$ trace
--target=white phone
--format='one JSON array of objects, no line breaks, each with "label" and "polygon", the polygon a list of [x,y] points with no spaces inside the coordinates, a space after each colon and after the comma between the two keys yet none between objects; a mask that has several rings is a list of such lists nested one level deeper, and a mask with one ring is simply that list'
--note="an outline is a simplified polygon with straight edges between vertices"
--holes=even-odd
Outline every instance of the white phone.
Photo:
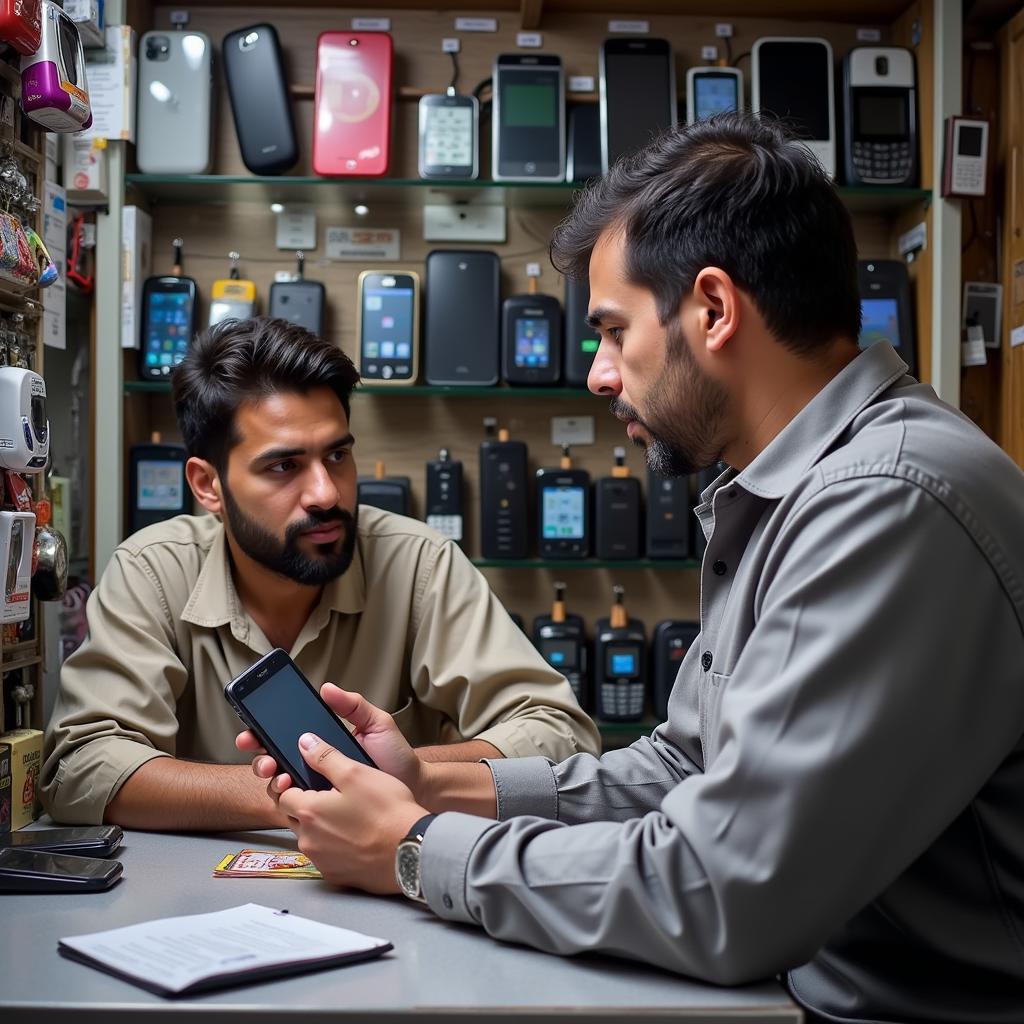
[{"label": "white phone", "polygon": [[209,37],[200,31],[156,31],[144,32],[139,47],[139,86],[136,159],[140,170],[147,173],[203,174],[211,169],[212,88],[212,47]]}]

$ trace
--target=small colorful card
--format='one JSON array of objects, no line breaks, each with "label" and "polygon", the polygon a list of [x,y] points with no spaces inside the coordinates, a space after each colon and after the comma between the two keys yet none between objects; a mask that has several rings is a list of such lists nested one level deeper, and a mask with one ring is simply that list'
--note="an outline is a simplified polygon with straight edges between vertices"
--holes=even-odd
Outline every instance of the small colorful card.
[{"label": "small colorful card", "polygon": [[306,856],[297,851],[285,851],[279,850],[269,851],[245,849],[237,853],[225,856],[217,865],[213,872],[213,877],[305,878],[318,879],[322,878],[321,874]]}]

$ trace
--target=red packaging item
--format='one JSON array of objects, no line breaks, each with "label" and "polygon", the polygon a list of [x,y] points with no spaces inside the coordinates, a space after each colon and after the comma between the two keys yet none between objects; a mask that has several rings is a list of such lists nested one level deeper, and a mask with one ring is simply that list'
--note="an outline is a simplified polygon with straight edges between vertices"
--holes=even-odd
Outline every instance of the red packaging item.
[{"label": "red packaging item", "polygon": [[22,55],[29,56],[33,54],[41,47],[41,22],[42,0],[0,0],[0,40],[9,43]]}]

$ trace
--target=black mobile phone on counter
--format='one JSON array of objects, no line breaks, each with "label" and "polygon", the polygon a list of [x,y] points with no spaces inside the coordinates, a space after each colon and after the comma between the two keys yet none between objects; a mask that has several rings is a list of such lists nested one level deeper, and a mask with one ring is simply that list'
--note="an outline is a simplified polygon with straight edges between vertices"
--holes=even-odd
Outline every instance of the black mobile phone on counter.
[{"label": "black mobile phone on counter", "polygon": [[332,785],[324,776],[307,765],[298,749],[298,739],[303,733],[312,732],[350,758],[375,768],[375,764],[317,692],[285,651],[276,648],[224,687],[225,696],[243,722],[258,738],[277,763],[279,772],[288,772],[294,785],[302,789],[329,790]]},{"label": "black mobile phone on counter", "polygon": [[17,831],[0,836],[0,849],[15,849],[53,852],[75,856],[106,857],[116,850],[123,838],[123,831],[117,824],[96,826],[79,826]]},{"label": "black mobile phone on counter", "polygon": [[89,857],[81,857],[28,849],[0,848],[0,893],[22,894],[33,893],[74,893],[100,891],[110,888],[122,875],[123,867],[121,861]]}]

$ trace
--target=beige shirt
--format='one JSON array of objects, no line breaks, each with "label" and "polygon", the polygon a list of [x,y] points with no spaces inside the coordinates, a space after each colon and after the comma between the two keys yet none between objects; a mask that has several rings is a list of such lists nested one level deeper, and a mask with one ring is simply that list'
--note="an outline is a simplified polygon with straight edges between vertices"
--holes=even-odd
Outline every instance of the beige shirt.
[{"label": "beige shirt", "polygon": [[[54,712],[46,733],[42,791],[44,807],[57,821],[100,822],[106,806],[127,778],[146,761],[161,755],[212,763],[243,763],[248,759],[233,746],[242,725],[223,696],[223,685],[272,649],[270,643],[242,605],[233,582],[223,528],[215,517],[181,516],[136,533],[117,548],[87,606],[89,637],[64,665]],[[417,521],[365,506],[360,508],[355,555],[349,571],[328,585],[289,653],[314,686],[326,680],[359,692],[390,713],[413,745],[477,738],[490,742],[506,756],[543,755],[557,762],[576,752],[599,750],[597,729],[579,707],[567,682],[542,659],[490,590],[489,585],[456,545]]]}]

